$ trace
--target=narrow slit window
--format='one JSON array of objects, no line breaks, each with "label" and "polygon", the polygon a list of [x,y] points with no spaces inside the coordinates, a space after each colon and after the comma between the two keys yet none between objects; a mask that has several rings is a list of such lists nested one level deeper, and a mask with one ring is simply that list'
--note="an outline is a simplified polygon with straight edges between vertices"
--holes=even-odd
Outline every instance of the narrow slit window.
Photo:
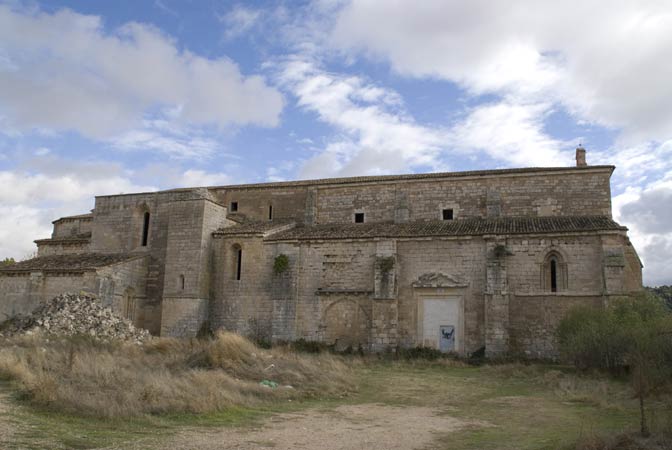
[{"label": "narrow slit window", "polygon": [[453,220],[454,217],[453,213],[453,209],[443,209],[442,212],[442,219],[445,220]]},{"label": "narrow slit window", "polygon": [[557,263],[556,259],[551,259],[550,264],[550,270],[551,292],[557,292]]},{"label": "narrow slit window", "polygon": [[145,211],[144,215],[141,244],[143,247],[147,246],[148,242],[148,238],[150,219],[150,213]]},{"label": "narrow slit window", "polygon": [[181,290],[184,290],[185,288],[185,277],[184,275],[180,275],[180,286]]},{"label": "narrow slit window", "polygon": [[271,205],[269,205],[268,217],[269,221],[273,219],[273,206]]},{"label": "narrow slit window", "polygon": [[242,249],[238,247],[236,257],[236,280],[240,280],[241,279],[242,261]]},{"label": "narrow slit window", "polygon": [[354,218],[355,223],[364,223],[365,214],[363,213],[355,213]]},{"label": "narrow slit window", "polygon": [[236,201],[232,202],[231,201],[230,207],[230,211],[233,212],[237,212],[238,210],[238,202]]}]

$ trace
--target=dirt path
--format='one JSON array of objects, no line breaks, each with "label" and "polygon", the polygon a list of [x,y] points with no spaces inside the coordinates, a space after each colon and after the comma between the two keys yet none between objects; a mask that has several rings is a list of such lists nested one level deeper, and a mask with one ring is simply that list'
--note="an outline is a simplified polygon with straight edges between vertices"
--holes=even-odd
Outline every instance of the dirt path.
[{"label": "dirt path", "polygon": [[9,397],[8,391],[4,386],[0,386],[0,448],[9,448],[13,443],[13,438],[16,431],[16,426],[11,418],[11,414],[13,406]]},{"label": "dirt path", "polygon": [[272,448],[279,450],[299,449],[346,450],[362,449],[377,450],[417,449],[427,447],[438,435],[453,432],[471,425],[485,425],[463,421],[444,415],[438,415],[435,409],[423,407],[396,407],[377,404],[364,404],[360,405],[343,405],[329,411],[311,410],[274,416],[257,428],[245,429],[190,430],[178,434],[167,447],[183,449],[203,449],[242,450]]}]

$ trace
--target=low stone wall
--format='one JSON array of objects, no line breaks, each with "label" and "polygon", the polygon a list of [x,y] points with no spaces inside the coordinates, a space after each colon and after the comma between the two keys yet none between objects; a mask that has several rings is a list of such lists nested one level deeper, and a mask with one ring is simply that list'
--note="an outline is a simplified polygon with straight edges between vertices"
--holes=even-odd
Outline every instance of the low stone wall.
[{"label": "low stone wall", "polygon": [[42,299],[48,299],[65,292],[78,292],[83,291],[97,294],[95,272],[71,273],[51,273],[45,274],[40,271],[0,276],[0,320],[4,320],[17,315],[23,315],[31,313]]}]

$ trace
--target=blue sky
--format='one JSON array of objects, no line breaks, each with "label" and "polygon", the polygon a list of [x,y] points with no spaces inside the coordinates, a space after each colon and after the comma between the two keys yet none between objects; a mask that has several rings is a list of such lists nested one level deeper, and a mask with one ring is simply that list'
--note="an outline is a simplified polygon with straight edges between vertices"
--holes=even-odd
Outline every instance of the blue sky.
[{"label": "blue sky", "polygon": [[514,0],[510,2],[433,0],[247,2],[162,0],[99,2],[85,1],[0,1],[0,257],[24,258],[34,251],[33,239],[49,236],[51,219],[92,209],[94,195],[191,186],[338,176],[515,167],[573,165],[576,144],[587,147],[589,164],[616,164],[612,185],[614,217],[627,227],[645,265],[646,284],[672,284],[672,274],[667,268],[672,251],[672,49],[672,3],[665,1],[633,1],[569,0],[561,2]]}]

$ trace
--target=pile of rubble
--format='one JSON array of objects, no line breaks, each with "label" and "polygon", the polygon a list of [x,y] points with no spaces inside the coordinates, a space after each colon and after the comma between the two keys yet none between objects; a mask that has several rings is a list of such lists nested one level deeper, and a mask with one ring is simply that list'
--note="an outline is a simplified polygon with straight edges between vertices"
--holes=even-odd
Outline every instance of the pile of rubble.
[{"label": "pile of rubble", "polygon": [[133,341],[140,343],[150,338],[148,330],[137,328],[127,319],[115,315],[111,308],[103,306],[98,298],[84,293],[76,294],[67,293],[62,294],[42,303],[28,316],[18,317],[11,319],[3,324],[1,335],[8,336],[19,334],[32,334],[41,333],[65,336],[80,335],[86,335],[103,340],[115,339]]}]

